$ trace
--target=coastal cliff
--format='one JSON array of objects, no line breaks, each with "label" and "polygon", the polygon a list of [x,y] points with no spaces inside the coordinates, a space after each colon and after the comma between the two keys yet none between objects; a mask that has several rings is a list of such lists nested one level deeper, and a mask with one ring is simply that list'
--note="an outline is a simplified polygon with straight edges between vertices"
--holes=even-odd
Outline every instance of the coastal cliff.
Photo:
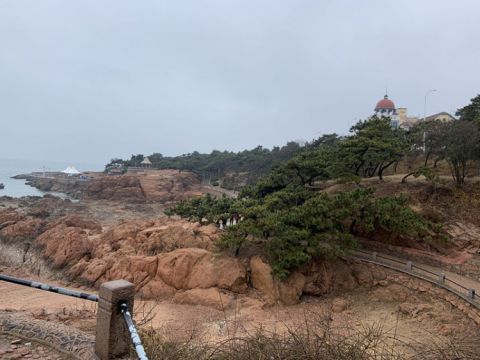
[{"label": "coastal cliff", "polygon": [[200,187],[201,183],[197,175],[189,172],[182,172],[175,170],[160,170],[112,176],[101,173],[91,173],[85,178],[57,176],[53,177],[45,177],[29,175],[21,175],[14,178],[27,179],[27,184],[43,191],[63,192],[75,199],[120,201],[133,203],[152,202],[168,202],[181,200],[193,196],[201,195]]}]

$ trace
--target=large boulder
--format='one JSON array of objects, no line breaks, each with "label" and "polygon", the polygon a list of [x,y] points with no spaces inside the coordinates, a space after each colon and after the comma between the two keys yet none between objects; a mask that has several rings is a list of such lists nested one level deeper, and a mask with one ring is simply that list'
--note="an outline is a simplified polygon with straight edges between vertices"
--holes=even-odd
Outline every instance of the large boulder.
[{"label": "large boulder", "polygon": [[[291,272],[288,278],[282,281],[275,277],[272,273],[271,267],[258,256],[255,256],[250,259],[250,265],[251,281],[253,288],[260,292],[263,297],[268,304],[275,304],[292,305],[298,303],[303,294],[319,296],[336,291],[349,291],[355,288],[359,283],[352,269],[352,264],[348,264],[342,260],[332,261],[313,261],[309,264],[297,270]],[[357,271],[357,276],[361,277],[363,283],[367,283],[371,277],[368,268],[362,269],[359,264]]]},{"label": "large boulder", "polygon": [[253,287],[261,293],[268,303],[274,303],[277,299],[277,295],[274,277],[273,276],[271,267],[266,263],[258,256],[253,256],[250,261],[250,265],[251,281]]},{"label": "large boulder", "polygon": [[83,229],[75,227],[69,227],[64,224],[61,224],[49,229],[36,238],[34,244],[41,249],[43,257],[51,261],[53,268],[62,268],[67,266],[70,267],[75,265],[83,258],[90,255],[91,249],[87,234]]},{"label": "large boulder", "polygon": [[25,216],[19,213],[13,209],[0,209],[0,228],[1,230],[3,224],[7,223],[12,224],[18,221],[26,219],[25,218]]},{"label": "large boulder", "polygon": [[349,291],[357,286],[357,281],[353,273],[350,265],[343,261],[338,260],[336,261],[314,261],[307,265],[300,271],[306,276],[304,292],[309,295],[320,296],[338,290]]},{"label": "large boulder", "polygon": [[218,255],[209,252],[196,263],[194,265],[185,287],[189,289],[199,288],[203,289],[213,287],[232,291],[238,293],[242,293],[247,290],[246,271],[245,267],[241,264],[239,260],[231,257]]},{"label": "large boulder", "polygon": [[136,235],[137,243],[141,244],[139,250],[143,253],[149,255],[153,255],[164,252],[172,251],[181,248],[199,248],[212,250],[214,247],[214,242],[218,236],[218,229],[213,225],[205,226],[195,223],[172,219],[161,219],[156,221],[154,226],[144,229]]},{"label": "large boulder", "polygon": [[285,305],[292,305],[299,302],[305,285],[305,276],[297,271],[293,272],[288,278],[283,281],[279,280],[273,276],[271,267],[258,256],[254,256],[250,261],[251,281],[254,288],[259,291],[268,303],[271,304],[279,303]]},{"label": "large boulder", "polygon": [[0,240],[6,243],[21,242],[29,242],[41,233],[43,230],[45,223],[42,219],[34,219],[28,218],[23,220],[17,221],[5,227],[0,230]]}]

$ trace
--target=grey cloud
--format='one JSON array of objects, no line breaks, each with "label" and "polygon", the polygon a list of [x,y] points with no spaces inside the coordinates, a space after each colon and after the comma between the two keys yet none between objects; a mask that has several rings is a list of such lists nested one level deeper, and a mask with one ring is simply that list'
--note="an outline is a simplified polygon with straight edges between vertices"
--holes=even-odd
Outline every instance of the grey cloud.
[{"label": "grey cloud", "polygon": [[480,48],[476,45],[480,28],[477,18],[480,7],[478,1],[334,1],[202,1],[104,0],[100,1],[0,0],[0,157],[38,158],[68,161],[103,162],[114,156],[128,156],[132,153],[160,152],[170,154],[217,149],[241,150],[261,144],[266,146],[279,145],[294,139],[310,139],[326,132],[346,133],[353,122],[369,115],[387,85],[390,96],[400,106],[406,106],[414,116],[423,113],[423,97],[426,90],[435,88],[439,91],[429,98],[429,112],[446,111],[453,112],[478,93]]}]

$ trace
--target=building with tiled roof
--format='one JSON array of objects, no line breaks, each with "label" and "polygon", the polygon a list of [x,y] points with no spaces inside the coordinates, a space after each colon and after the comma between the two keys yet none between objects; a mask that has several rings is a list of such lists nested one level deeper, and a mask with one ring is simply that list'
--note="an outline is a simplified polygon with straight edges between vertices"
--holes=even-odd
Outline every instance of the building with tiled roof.
[{"label": "building with tiled roof", "polygon": [[[409,131],[412,127],[420,121],[424,120],[423,118],[415,117],[409,117],[407,113],[407,108],[405,107],[396,108],[394,103],[386,94],[383,99],[379,100],[376,105],[374,109],[375,115],[379,117],[386,117],[390,119],[391,124],[392,128],[402,128]],[[425,121],[442,121],[446,122],[455,120],[455,118],[450,114],[446,112],[442,112],[425,117]]]}]

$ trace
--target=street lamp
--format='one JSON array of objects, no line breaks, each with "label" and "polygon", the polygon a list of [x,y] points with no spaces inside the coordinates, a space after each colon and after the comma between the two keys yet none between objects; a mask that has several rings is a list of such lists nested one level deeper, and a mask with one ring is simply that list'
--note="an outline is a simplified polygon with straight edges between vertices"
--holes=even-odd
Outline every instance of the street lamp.
[{"label": "street lamp", "polygon": [[[427,97],[429,94],[438,91],[435,89],[431,89],[426,92],[424,98],[424,115],[423,120],[425,123],[426,119],[426,113]],[[426,153],[426,133],[424,130],[423,135],[423,152]]]},{"label": "street lamp", "polygon": [[429,94],[438,91],[435,89],[431,89],[433,90],[429,90],[425,93],[424,100],[424,122],[426,119],[426,111],[427,101],[427,97]]}]

